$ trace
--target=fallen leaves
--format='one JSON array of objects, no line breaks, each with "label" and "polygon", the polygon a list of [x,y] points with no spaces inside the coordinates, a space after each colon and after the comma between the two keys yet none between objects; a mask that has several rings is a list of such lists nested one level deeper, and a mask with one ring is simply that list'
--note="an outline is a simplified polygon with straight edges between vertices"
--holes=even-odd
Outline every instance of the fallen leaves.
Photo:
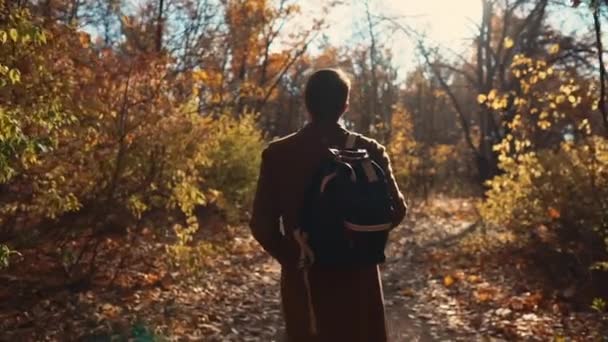
[{"label": "fallen leaves", "polygon": [[406,297],[414,297],[414,290],[410,288],[406,288],[401,291],[401,294]]},{"label": "fallen leaves", "polygon": [[448,287],[452,286],[455,282],[456,281],[452,276],[448,275],[449,276],[445,276],[443,280],[444,286]]},{"label": "fallen leaves", "polygon": [[558,219],[561,217],[561,213],[556,209],[552,207],[549,207],[547,211],[550,218],[554,219]]},{"label": "fallen leaves", "polygon": [[493,300],[495,297],[497,292],[496,289],[489,287],[482,287],[475,290],[474,289],[473,295],[477,302],[487,302]]},{"label": "fallen leaves", "polygon": [[467,277],[467,282],[472,283],[472,284],[479,283],[481,281],[481,277],[477,275],[470,275],[468,276]]},{"label": "fallen leaves", "polygon": [[[140,283],[135,289],[123,290],[95,288],[81,293],[59,292],[20,310],[4,310],[0,312],[0,340],[32,340],[31,335],[18,335],[17,330],[29,327],[30,334],[37,329],[51,339],[68,340],[89,336],[120,338],[138,336],[159,336],[187,341],[276,341],[282,325],[279,297],[279,269],[246,234],[233,236],[233,243],[226,247],[225,252],[211,260],[202,280],[185,282],[175,274],[156,272],[137,268],[124,271]],[[573,311],[569,306],[546,297],[529,278],[522,278],[525,266],[517,255],[464,257],[460,245],[425,247],[462,231],[468,221],[450,221],[442,217],[428,216],[409,223],[412,227],[398,227],[392,232],[388,263],[383,266],[386,310],[392,328],[391,337],[396,341],[427,340],[473,341],[493,338],[515,340],[594,341],[592,332],[598,321],[596,316]],[[443,203],[444,210],[461,210],[463,206]]]},{"label": "fallen leaves", "polygon": [[[530,266],[529,259],[516,250],[502,253],[509,244],[505,241],[489,246],[487,239],[480,239],[479,243],[491,248],[462,248],[462,244],[453,245],[436,243],[443,240],[449,241],[444,234],[447,230],[456,235],[461,222],[455,221],[459,215],[454,215],[450,223],[443,221],[444,214],[437,216],[427,214],[438,210],[426,210],[427,216],[417,216],[412,223],[413,227],[408,229],[409,243],[404,243],[399,236],[394,239],[412,254],[402,261],[403,265],[391,263],[390,272],[396,272],[394,278],[403,274],[422,275],[409,279],[408,286],[400,286],[402,301],[412,312],[400,323],[426,327],[434,340],[468,341],[494,339],[503,340],[556,341],[600,341],[601,324],[597,315],[573,311],[571,306],[547,296],[534,277],[528,273]],[[495,239],[508,232],[497,230],[490,238]],[[412,288],[416,296],[407,296]],[[470,241],[474,234],[463,237]],[[443,208],[448,208],[452,205],[443,204]],[[560,297],[567,297],[560,292]]]},{"label": "fallen leaves", "polygon": [[[215,266],[205,270],[203,278],[197,281],[181,279],[178,274],[168,273],[156,267],[149,268],[156,264],[149,256],[162,256],[162,244],[146,249],[146,264],[132,263],[123,271],[110,288],[95,286],[88,291],[76,292],[63,291],[57,294],[40,294],[47,297],[27,307],[27,302],[14,303],[28,309],[8,311],[0,309],[0,340],[73,340],[95,338],[127,340],[136,336],[146,336],[147,341],[155,336],[173,339],[199,341],[272,341],[282,325],[278,290],[279,268],[257,245],[245,230],[241,230],[240,234],[227,242],[223,253],[213,256],[209,262]],[[32,326],[27,331],[21,328],[25,325]]]}]

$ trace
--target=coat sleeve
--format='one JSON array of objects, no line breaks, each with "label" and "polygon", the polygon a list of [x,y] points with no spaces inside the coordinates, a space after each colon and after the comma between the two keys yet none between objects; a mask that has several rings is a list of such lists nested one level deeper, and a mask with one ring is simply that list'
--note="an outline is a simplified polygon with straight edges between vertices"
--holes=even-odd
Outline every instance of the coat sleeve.
[{"label": "coat sleeve", "polygon": [[273,184],[273,173],[269,150],[267,148],[262,154],[262,160],[253,207],[252,217],[250,221],[250,228],[254,237],[269,254],[280,262],[284,261],[283,244],[283,237],[280,231],[280,211],[277,198],[276,184]]},{"label": "coat sleeve", "polygon": [[378,160],[381,167],[385,171],[389,189],[389,192],[392,200],[393,214],[392,220],[393,226],[399,225],[403,220],[407,212],[407,205],[404,197],[400,190],[392,170],[390,159],[387,153],[385,148],[380,144],[378,152],[379,156]]}]

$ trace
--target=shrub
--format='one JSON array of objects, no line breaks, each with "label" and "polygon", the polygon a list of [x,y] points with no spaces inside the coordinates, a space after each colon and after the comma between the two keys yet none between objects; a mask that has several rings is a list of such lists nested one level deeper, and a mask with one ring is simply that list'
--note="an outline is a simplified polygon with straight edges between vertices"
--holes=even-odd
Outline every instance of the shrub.
[{"label": "shrub", "polygon": [[[250,199],[256,177],[263,140],[253,116],[211,118],[199,112],[199,103],[177,93],[170,58],[160,55],[127,55],[111,50],[97,51],[89,48],[87,34],[58,24],[41,31],[31,24],[26,10],[0,24],[0,33],[18,34],[16,41],[0,42],[0,236],[11,248],[20,249],[27,245],[38,246],[43,238],[58,239],[61,246],[85,236],[89,237],[80,251],[74,253],[76,262],[88,259],[84,255],[96,255],[97,242],[107,233],[138,231],[144,222],[161,236],[172,234],[173,223],[190,227],[195,208],[214,202],[235,218]],[[57,251],[59,260],[67,251]],[[0,263],[8,259],[3,251]],[[158,217],[167,218],[160,223]]]},{"label": "shrub", "polygon": [[387,146],[387,150],[391,158],[394,175],[402,190],[410,196],[421,196],[426,197],[433,191],[447,192],[454,195],[470,195],[472,189],[477,190],[470,180],[472,179],[469,163],[472,158],[468,158],[470,153],[464,143],[452,145],[442,144],[427,144],[419,142],[414,139],[412,120],[411,116],[403,107],[398,107],[392,117],[392,135]]},{"label": "shrub", "polygon": [[487,200],[481,205],[481,213],[488,222],[505,225],[514,229],[525,230],[543,225],[550,227],[566,227],[580,231],[594,232],[602,236],[607,236],[608,230],[608,140],[596,137],[590,139],[585,143],[563,143],[558,150],[543,150],[521,154],[513,158],[502,155],[500,159],[500,167],[505,173],[496,177],[488,182]]},{"label": "shrub", "polygon": [[480,212],[486,222],[505,226],[519,233],[533,233],[525,236],[538,237],[550,255],[560,255],[559,259],[544,261],[550,269],[555,264],[563,264],[564,256],[575,262],[577,271],[588,273],[589,267],[605,259],[608,243],[608,140],[593,134],[598,130],[592,123],[594,118],[589,114],[596,110],[598,101],[592,83],[585,80],[577,80],[570,70],[555,70],[543,60],[535,60],[518,54],[511,65],[514,76],[519,80],[520,89],[517,94],[513,92],[500,94],[494,89],[488,94],[480,94],[479,101],[503,115],[508,115],[511,119],[505,125],[506,136],[495,148],[499,156],[499,167],[503,173],[487,182],[486,200],[480,205]]},{"label": "shrub", "polygon": [[414,140],[412,119],[410,114],[403,107],[399,106],[393,114],[391,126],[393,132],[387,145],[387,151],[390,156],[394,175],[401,188],[407,192],[413,192],[416,184],[414,175],[421,166],[421,160],[418,156],[420,148],[418,143]]},{"label": "shrub", "polygon": [[202,169],[204,187],[215,190],[220,194],[218,202],[220,208],[226,210],[228,218],[234,220],[243,216],[243,208],[248,207],[254,193],[261,160],[261,154],[264,147],[263,135],[256,125],[255,116],[251,115],[245,115],[239,119],[225,116],[211,123],[211,135],[208,142],[210,145],[207,156],[211,162]]}]

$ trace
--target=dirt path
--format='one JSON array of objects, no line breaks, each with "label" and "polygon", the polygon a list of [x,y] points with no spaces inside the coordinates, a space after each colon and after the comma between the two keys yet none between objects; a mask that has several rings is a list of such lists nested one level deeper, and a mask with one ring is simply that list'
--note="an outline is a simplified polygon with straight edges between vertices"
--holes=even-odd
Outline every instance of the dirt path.
[{"label": "dirt path", "polygon": [[[445,310],[449,313],[452,308],[448,305],[437,307],[426,302],[430,282],[436,283],[436,279],[429,278],[424,268],[422,253],[425,245],[435,245],[460,234],[471,227],[472,222],[465,220],[447,220],[443,222],[436,222],[428,218],[420,218],[416,221],[412,220],[395,229],[391,237],[391,242],[388,253],[388,262],[382,266],[383,282],[387,317],[391,341],[471,341],[475,334],[469,332],[456,322],[446,322]],[[278,287],[279,269],[277,264],[264,257],[258,263],[251,265],[253,273],[257,275],[247,287],[258,289],[258,301],[248,306],[249,318],[258,317],[262,319],[248,319],[238,316],[233,320],[225,321],[209,339],[213,341],[280,341],[282,323],[278,298]],[[235,308],[244,297],[236,297],[225,302],[222,306]],[[229,293],[243,293],[237,290]]]},{"label": "dirt path", "polygon": [[[127,338],[161,336],[160,340],[236,342],[258,341],[263,342],[279,341],[282,334],[282,322],[279,298],[279,265],[266,256],[245,228],[231,239],[229,251],[210,259],[200,280],[188,282],[177,282],[170,277],[159,279],[146,271],[128,270],[129,274],[142,280],[141,285],[133,289],[113,289],[101,287],[78,291],[64,289],[45,295],[33,293],[24,295],[37,300],[0,311],[0,341],[29,340],[121,340]],[[387,316],[391,341],[474,341],[479,337],[466,322],[457,321],[458,305],[452,305],[440,278],[428,274],[428,260],[424,256],[427,246],[436,246],[461,234],[471,226],[471,219],[457,218],[453,207],[443,213],[424,216],[415,212],[409,215],[409,221],[392,231],[387,264],[382,266],[382,273]]]},{"label": "dirt path", "polygon": [[428,218],[419,217],[415,220],[411,218],[393,232],[391,238],[392,242],[388,251],[388,262],[383,267],[383,281],[385,292],[385,300],[391,341],[472,341],[475,337],[459,326],[455,326],[446,320],[445,310],[450,311],[449,305],[436,306],[426,300],[428,295],[435,296],[431,283],[437,280],[428,276],[424,258],[422,254],[429,245],[439,245],[444,241],[458,236],[471,227],[472,222],[465,220],[449,220],[445,222],[436,222]]},{"label": "dirt path", "polygon": [[[239,229],[224,252],[207,258],[202,275],[198,280],[186,282],[135,267],[123,272],[140,281],[138,286],[124,289],[99,287],[82,290],[60,288],[52,292],[40,292],[14,279],[0,288],[0,292],[18,290],[17,294],[29,301],[0,302],[0,341],[63,341],[68,340],[91,341],[126,340],[151,341],[279,342],[283,329],[279,298],[279,265],[265,255],[246,229]],[[588,313],[558,313],[539,304],[534,287],[522,288],[523,281],[508,267],[500,267],[504,259],[489,264],[483,273],[475,260],[452,259],[458,241],[476,229],[477,218],[467,201],[443,199],[431,208],[415,211],[409,215],[408,221],[393,231],[386,264],[381,267],[390,338],[392,342],[429,341],[508,341],[518,340],[535,341],[560,340],[561,336],[584,336],[571,341],[603,341],[591,336],[592,327],[588,324],[595,318]],[[448,278],[454,284],[446,284]]]}]

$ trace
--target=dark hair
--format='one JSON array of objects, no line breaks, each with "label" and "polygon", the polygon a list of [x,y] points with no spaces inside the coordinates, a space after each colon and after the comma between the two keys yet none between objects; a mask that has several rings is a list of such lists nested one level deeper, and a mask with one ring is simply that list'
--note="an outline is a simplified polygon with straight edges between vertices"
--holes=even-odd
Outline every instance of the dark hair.
[{"label": "dark hair", "polygon": [[343,71],[337,69],[322,69],[313,73],[307,81],[305,89],[305,105],[313,121],[337,121],[345,109],[349,94],[350,88],[350,81]]}]

